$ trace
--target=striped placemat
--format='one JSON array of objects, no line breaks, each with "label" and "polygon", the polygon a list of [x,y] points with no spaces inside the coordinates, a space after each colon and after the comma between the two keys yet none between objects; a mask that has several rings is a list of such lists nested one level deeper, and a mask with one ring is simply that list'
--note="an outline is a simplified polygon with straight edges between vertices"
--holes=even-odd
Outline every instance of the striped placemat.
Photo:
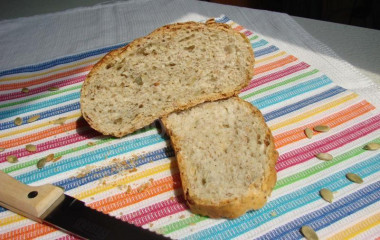
[{"label": "striped placemat", "polygon": [[[248,239],[302,239],[300,228],[305,225],[311,226],[322,239],[343,239],[355,237],[361,239],[373,239],[380,236],[380,212],[379,207],[380,191],[380,152],[364,150],[364,145],[373,142],[380,143],[380,115],[377,109],[355,93],[336,85],[327,75],[293,55],[280,49],[261,37],[223,16],[216,21],[228,23],[237,31],[244,33],[250,40],[256,56],[255,75],[250,84],[240,93],[240,97],[253,104],[261,110],[273,133],[280,156],[277,163],[278,179],[275,189],[266,206],[258,211],[252,211],[235,220],[212,219],[192,214],[184,203],[176,161],[168,138],[155,123],[121,139],[103,136],[91,129],[81,117],[79,101],[81,85],[92,66],[109,51],[122,45],[104,48],[35,65],[0,72],[0,147],[6,149],[0,153],[0,169],[26,184],[37,185],[51,183],[63,187],[67,194],[80,199],[93,208],[173,238],[200,239],[225,239],[229,238]],[[75,238],[52,228],[39,224],[1,208],[0,213],[0,239],[71,239]],[[325,133],[314,132],[313,138],[308,140],[303,130],[321,124],[330,126],[331,130]],[[323,188],[330,189],[334,194],[334,201],[329,203],[322,199],[318,192]],[[349,181],[345,176],[349,171],[363,177],[364,183],[359,184]],[[37,169],[37,161],[53,153],[55,158],[42,168]],[[334,156],[332,161],[319,161],[314,155],[321,152],[327,152]],[[25,147],[29,143],[37,146],[36,152],[28,152]],[[6,157],[12,155],[16,156],[19,162],[9,163]],[[15,120],[20,117],[22,125],[15,125]]]}]

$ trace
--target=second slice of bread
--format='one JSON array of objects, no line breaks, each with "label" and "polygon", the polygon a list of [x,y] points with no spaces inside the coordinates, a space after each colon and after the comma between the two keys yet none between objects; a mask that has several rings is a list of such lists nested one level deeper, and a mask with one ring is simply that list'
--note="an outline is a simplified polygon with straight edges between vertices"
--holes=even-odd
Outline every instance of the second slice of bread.
[{"label": "second slice of bread", "polygon": [[203,103],[187,110],[170,114],[162,119],[164,125],[170,136],[176,155],[180,172],[185,199],[191,210],[195,213],[216,218],[235,218],[252,209],[258,209],[264,206],[276,182],[276,175],[275,166],[278,156],[271,133],[260,111],[249,103],[244,101],[237,97],[233,97],[229,99]]}]

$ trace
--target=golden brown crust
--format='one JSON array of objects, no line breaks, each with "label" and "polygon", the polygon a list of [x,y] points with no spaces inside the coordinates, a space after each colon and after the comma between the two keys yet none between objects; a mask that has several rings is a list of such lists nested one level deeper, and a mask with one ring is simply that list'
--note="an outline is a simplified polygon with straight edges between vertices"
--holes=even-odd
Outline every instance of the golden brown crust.
[{"label": "golden brown crust", "polygon": [[249,107],[255,115],[259,116],[262,123],[267,128],[266,139],[268,141],[269,155],[268,169],[265,173],[260,189],[253,185],[253,184],[249,187],[248,194],[237,199],[222,202],[217,205],[192,195],[188,187],[187,178],[183,169],[184,167],[180,149],[178,136],[176,136],[170,128],[167,121],[167,116],[163,117],[161,120],[170,137],[173,148],[175,152],[179,168],[185,200],[191,211],[197,214],[209,216],[213,218],[236,218],[242,215],[249,210],[256,210],[261,208],[266,204],[267,200],[275,185],[277,180],[277,175],[275,167],[278,157],[278,153],[275,149],[274,140],[270,130],[267,126],[264,118],[261,112],[254,106],[238,97],[233,97]]},{"label": "golden brown crust", "polygon": [[[82,86],[80,104],[83,106],[84,93],[91,80],[93,75],[95,75],[108,64],[113,63],[116,59],[121,57],[122,54],[130,49],[138,48],[143,43],[149,40],[152,36],[169,32],[174,32],[178,29],[188,28],[194,30],[206,29],[205,26],[218,28],[224,31],[243,36],[245,41],[249,42],[248,38],[245,35],[235,31],[228,24],[216,23],[214,19],[210,19],[205,24],[201,23],[191,22],[179,23],[163,26],[155,30],[147,36],[136,39],[129,44],[121,48],[112,51],[106,55],[97,63],[94,66],[86,78]],[[253,76],[254,56],[253,48],[249,48],[252,61],[248,64],[252,67],[249,68],[246,77],[245,75],[246,81],[242,84],[236,87],[233,91],[225,93],[215,93],[206,97],[195,98],[191,101],[184,105],[175,105],[175,107],[166,109],[160,116],[155,116],[147,117],[139,122],[139,124],[125,130],[116,132],[105,129],[100,126],[93,121],[92,120],[81,107],[82,117],[88,122],[91,127],[105,135],[112,135],[117,137],[121,137],[133,132],[151,123],[158,118],[162,117],[172,112],[177,111],[184,110],[207,101],[213,101],[226,98],[233,96],[237,96],[241,90],[248,85]]]}]

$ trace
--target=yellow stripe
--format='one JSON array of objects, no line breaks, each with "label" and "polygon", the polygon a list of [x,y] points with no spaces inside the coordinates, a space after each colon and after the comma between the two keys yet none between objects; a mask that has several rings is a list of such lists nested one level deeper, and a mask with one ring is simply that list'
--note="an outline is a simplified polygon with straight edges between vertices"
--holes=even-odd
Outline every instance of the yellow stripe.
[{"label": "yellow stripe", "polygon": [[14,215],[5,218],[0,220],[0,226],[4,226],[10,224],[26,219],[26,218],[14,213]]},{"label": "yellow stripe", "polygon": [[0,82],[15,80],[26,79],[40,76],[55,72],[75,67],[86,64],[91,62],[95,62],[99,60],[100,58],[98,57],[96,58],[94,58],[80,62],[73,64],[50,70],[40,73],[31,74],[19,76],[9,77],[0,79]]},{"label": "yellow stripe", "polygon": [[255,64],[258,64],[263,62],[268,61],[275,58],[282,56],[286,54],[287,53],[283,51],[281,52],[276,54],[268,57],[263,58],[259,60],[255,60]]},{"label": "yellow stripe", "polygon": [[230,28],[235,28],[239,26],[239,25],[234,22],[232,22],[228,24],[232,27]]},{"label": "yellow stripe", "polygon": [[79,194],[75,195],[75,198],[80,199],[88,198],[89,197],[98,194],[116,187],[116,186],[120,186],[125,185],[132,182],[140,179],[145,178],[150,176],[161,172],[166,171],[175,166],[176,162],[172,162],[170,163],[164,164],[147,170],[130,176],[125,176],[127,177],[112,182],[105,185],[98,186],[95,188],[82,192]]},{"label": "yellow stripe", "polygon": [[[126,177],[116,181],[108,183],[108,181],[106,185],[101,185],[89,190],[82,192],[81,193],[74,196],[75,198],[80,199],[84,199],[111,189],[116,187],[120,185],[125,185],[140,179],[145,178],[150,176],[161,172],[166,171],[177,166],[175,160],[174,162],[168,163],[146,170],[147,171],[137,172],[136,174],[129,176]],[[13,215],[0,220],[0,226],[3,226],[27,219],[19,215],[15,214]]]},{"label": "yellow stripe", "polygon": [[380,224],[380,213],[378,213],[358,223],[343,230],[329,238],[327,239],[330,240],[351,239],[360,234]]},{"label": "yellow stripe", "polygon": [[270,129],[273,131],[278,129],[303,120],[318,114],[332,108],[337,106],[357,97],[358,97],[358,95],[354,93],[351,94],[324,105],[311,110],[292,118],[282,122],[270,126]]},{"label": "yellow stripe", "polygon": [[[56,124],[51,121],[48,122],[45,122],[35,125],[31,127],[24,128],[10,132],[8,132],[4,134],[0,135],[0,138],[6,137],[30,131],[40,128],[50,125]],[[74,115],[65,116],[67,119],[76,118],[80,117],[81,115],[80,111],[79,113],[73,114]]]}]

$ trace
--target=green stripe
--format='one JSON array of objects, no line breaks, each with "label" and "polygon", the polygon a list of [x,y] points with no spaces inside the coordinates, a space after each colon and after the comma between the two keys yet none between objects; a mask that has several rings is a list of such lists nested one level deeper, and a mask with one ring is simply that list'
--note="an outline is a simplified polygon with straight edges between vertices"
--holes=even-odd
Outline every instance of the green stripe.
[{"label": "green stripe", "polygon": [[[305,170],[301,172],[282,179],[278,181],[277,181],[276,185],[273,189],[278,189],[293,183],[309,177],[342,162],[354,157],[368,150],[363,149],[366,144],[365,144],[361,146],[335,157],[332,161],[326,161]],[[380,143],[380,138],[378,138],[371,141],[367,143],[373,142]]]},{"label": "green stripe", "polygon": [[256,40],[258,37],[258,35],[256,35],[250,38],[248,39],[251,41]]},{"label": "green stripe", "polygon": [[208,219],[208,217],[207,217],[196,215],[193,216],[188,218],[165,226],[157,230],[158,233],[163,234],[168,234],[170,233],[181,229],[187,227],[192,224],[195,224],[201,221]]},{"label": "green stripe", "polygon": [[[325,162],[308,169],[302,172],[295,174],[283,179],[279,180],[276,185],[274,189],[278,189],[285,186],[306,178],[310,176],[328,168],[360,154],[369,150],[364,150],[364,146],[369,143],[373,142],[380,143],[380,138],[377,138],[361,146],[351,150],[336,157],[335,156],[333,161]],[[159,229],[159,233],[168,234],[189,226],[190,223],[194,223],[209,219],[206,217],[199,216],[195,216],[164,226]]]},{"label": "green stripe", "polygon": [[0,108],[3,108],[20,104],[36,100],[44,98],[51,96],[60,94],[66,92],[81,88],[82,84],[81,85],[72,87],[65,89],[48,93],[41,95],[40,95],[25,99],[15,102],[5,103],[7,104],[0,105]]},{"label": "green stripe", "polygon": [[[5,173],[9,173],[12,172],[28,167],[38,164],[36,163],[42,158],[38,158],[38,159],[33,160],[8,167],[9,168],[2,169]],[[55,157],[59,157],[86,149],[92,147],[94,147],[87,144],[85,144],[74,148],[59,152],[54,154]],[[96,144],[93,146],[109,142],[117,139],[113,137],[108,137],[94,142]],[[135,132],[132,134],[130,136],[146,132],[151,130],[155,128],[154,127],[150,127],[148,128],[144,128]]]},{"label": "green stripe", "polygon": [[315,69],[314,70],[304,73],[286,80],[261,89],[243,96],[241,96],[241,98],[246,99],[259,94],[273,89],[290,83],[301,79],[319,72],[319,70]]}]

